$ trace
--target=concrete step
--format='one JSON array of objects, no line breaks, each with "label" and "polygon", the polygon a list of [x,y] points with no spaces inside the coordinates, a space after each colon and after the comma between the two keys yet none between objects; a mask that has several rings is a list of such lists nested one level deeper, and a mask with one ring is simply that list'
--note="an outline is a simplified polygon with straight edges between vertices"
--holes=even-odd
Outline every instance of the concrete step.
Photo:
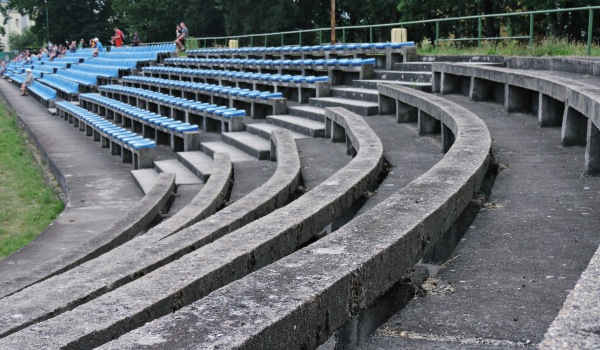
[{"label": "concrete step", "polygon": [[270,141],[256,135],[244,131],[242,132],[234,132],[222,133],[222,140],[227,143],[249,154],[259,160],[263,160],[270,159],[270,152],[271,148]]},{"label": "concrete step", "polygon": [[[270,123],[268,119],[274,116],[267,116],[267,123],[254,123],[245,125],[246,131],[250,133],[258,136],[268,140],[270,139],[273,130],[283,129],[291,133],[294,139],[300,139],[309,138],[310,135],[305,134],[286,126],[281,126],[276,123]],[[318,123],[302,118],[298,118],[309,122]]]},{"label": "concrete step", "polygon": [[199,151],[192,151],[188,152],[177,152],[177,159],[183,164],[202,181],[206,183],[212,172],[213,166],[213,160],[210,156],[203,152]]},{"label": "concrete step", "polygon": [[309,104],[313,106],[322,108],[329,107],[343,107],[350,111],[363,116],[375,115],[379,113],[378,103],[374,102],[364,101],[359,101],[347,99],[332,97],[326,97],[322,98],[309,98]]},{"label": "concrete step", "polygon": [[176,159],[171,159],[167,160],[155,161],[154,163],[156,171],[160,173],[174,173],[176,177],[175,180],[176,185],[194,185],[204,183],[182,163]]},{"label": "concrete step", "polygon": [[368,101],[373,102],[378,102],[378,94],[376,89],[371,88],[367,88],[348,86],[331,86],[331,97],[335,97],[354,100]]},{"label": "concrete step", "polygon": [[319,122],[324,123],[325,119],[324,115],[324,108],[306,105],[301,105],[299,106],[292,106],[288,107],[288,114],[294,116],[302,117],[308,119]]},{"label": "concrete step", "polygon": [[397,71],[381,70],[375,72],[374,79],[379,80],[393,80],[413,82],[431,82],[432,78],[432,72],[430,71],[425,72],[413,71]]},{"label": "concrete step", "polygon": [[357,87],[370,88],[376,89],[377,84],[381,83],[390,84],[396,84],[412,88],[425,92],[432,92],[432,83],[428,82],[409,82],[390,80],[356,80],[352,83]]},{"label": "concrete step", "polygon": [[272,116],[267,116],[267,123],[276,125],[291,130],[295,132],[315,138],[321,138],[325,137],[325,125],[323,122],[312,120],[306,118],[290,115],[276,115]]},{"label": "concrete step", "polygon": [[212,156],[216,153],[228,153],[230,157],[232,163],[240,162],[253,161],[257,161],[257,158],[255,158],[241,150],[233,146],[222,141],[216,141],[212,142],[205,142],[201,143],[200,147],[202,151],[207,153],[208,155]]},{"label": "concrete step", "polygon": [[136,170],[132,170],[131,173],[132,178],[144,194],[146,194],[150,191],[157,181],[159,174],[153,169],[140,169]]},{"label": "concrete step", "polygon": [[394,66],[394,70],[403,71],[421,71],[425,72],[426,71],[431,72],[432,68],[432,66],[431,62],[399,62],[401,63],[396,63]]}]

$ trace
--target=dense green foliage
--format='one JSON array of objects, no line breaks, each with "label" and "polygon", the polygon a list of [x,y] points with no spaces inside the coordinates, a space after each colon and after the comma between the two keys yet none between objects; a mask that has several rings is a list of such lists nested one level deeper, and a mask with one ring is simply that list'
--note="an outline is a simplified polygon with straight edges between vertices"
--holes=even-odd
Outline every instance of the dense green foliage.
[{"label": "dense green foliage", "polygon": [[52,189],[48,187],[43,178],[41,172],[21,135],[21,131],[17,126],[15,117],[8,114],[4,106],[0,103],[0,204],[0,255],[0,259],[4,258],[28,243],[44,230],[63,209],[63,204],[57,197]]},{"label": "dense green foliage", "polygon": [[[330,26],[330,0],[282,0],[260,1],[238,0],[44,0],[10,0],[10,6],[30,14],[35,22],[32,30],[40,43],[46,41],[46,8],[48,12],[50,40],[55,43],[98,37],[106,44],[113,33],[112,28],[116,26],[125,31],[127,44],[135,31],[139,32],[143,42],[172,41],[175,37],[175,25],[182,20],[186,23],[192,37],[202,37],[267,33],[321,28],[326,29]],[[478,0],[457,2],[438,0],[336,0],[336,26],[357,26],[498,13],[600,5],[600,0]],[[586,11],[559,13],[545,13],[534,16],[535,34],[542,36],[564,37],[573,40],[586,40],[588,15]],[[513,35],[527,34],[529,30],[529,16],[488,18],[482,22],[482,32],[484,37],[497,37],[502,29]],[[440,37],[466,38],[476,36],[479,29],[477,20],[468,20],[440,26]],[[344,32],[346,42],[377,41],[389,41],[389,28],[376,29],[372,33],[367,29]],[[424,38],[435,38],[435,23],[408,25],[409,39],[420,42]],[[319,39],[314,32],[302,35],[302,44],[330,41],[329,34],[325,29]],[[269,38],[271,46],[282,43],[280,38]],[[290,44],[298,42],[298,37],[286,38]],[[600,15],[596,14],[595,23],[599,23]],[[600,37],[600,31],[593,36]]]}]

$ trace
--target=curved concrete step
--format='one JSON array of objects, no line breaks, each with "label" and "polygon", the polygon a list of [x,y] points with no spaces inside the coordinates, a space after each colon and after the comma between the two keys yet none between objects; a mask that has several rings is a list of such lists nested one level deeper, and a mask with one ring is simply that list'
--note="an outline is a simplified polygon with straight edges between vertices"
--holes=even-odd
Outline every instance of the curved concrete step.
[{"label": "curved concrete step", "polygon": [[331,97],[334,97],[361,101],[378,102],[378,94],[376,89],[371,88],[367,88],[352,86],[332,86],[331,89]]},{"label": "curved concrete step", "polygon": [[327,107],[342,107],[357,114],[364,116],[375,115],[379,113],[379,107],[378,103],[365,101],[360,101],[348,99],[333,97],[326,97],[322,98],[312,98],[309,100],[309,104],[316,107],[326,108]]},{"label": "curved concrete step", "polygon": [[325,115],[324,108],[320,107],[313,106],[307,105],[300,105],[296,106],[292,106],[288,107],[288,114],[290,115],[297,116],[316,121],[324,123],[325,119]]},{"label": "curved concrete step", "polygon": [[159,173],[154,170],[155,169],[149,168],[151,169],[142,169],[132,170],[131,173],[132,178],[144,194],[148,193],[156,183],[158,181]]},{"label": "curved concrete step", "polygon": [[[285,130],[291,133],[294,139],[302,139],[311,137],[312,135],[301,133],[296,129],[292,127],[281,126],[274,123],[269,123],[270,118],[277,116],[267,116],[267,123],[261,123],[245,124],[246,131],[254,135],[256,135],[265,139],[270,139],[273,130]],[[312,121],[302,118],[294,117],[308,122]],[[324,132],[324,124],[322,127]]]},{"label": "curved concrete step", "polygon": [[227,133],[222,133],[222,137],[223,141],[249,154],[259,160],[270,159],[271,146],[270,141],[248,132],[229,132]]},{"label": "curved concrete step", "polygon": [[301,117],[290,115],[275,115],[273,116],[268,116],[266,120],[269,125],[274,125],[288,129],[303,135],[307,135],[314,138],[320,138],[325,137],[325,123],[316,121]]},{"label": "curved concrete step", "polygon": [[199,151],[191,151],[187,152],[177,152],[177,159],[183,164],[202,181],[206,183],[212,172],[213,168],[213,160],[210,156],[203,152]]},{"label": "curved concrete step", "polygon": [[432,92],[432,82],[413,82],[394,80],[356,80],[352,83],[356,86],[366,88],[371,88],[376,89],[377,85],[381,83],[399,85],[415,89],[420,91],[427,92]]},{"label": "curved concrete step", "polygon": [[160,173],[172,173],[176,175],[176,185],[195,185],[204,183],[200,179],[183,164],[175,159],[170,160],[154,161],[156,171]]},{"label": "curved concrete step", "polygon": [[201,150],[205,152],[210,156],[212,156],[216,153],[225,153],[229,154],[232,163],[248,161],[257,161],[257,158],[253,157],[247,153],[231,145],[221,141],[215,141],[211,142],[204,142],[200,144]]}]

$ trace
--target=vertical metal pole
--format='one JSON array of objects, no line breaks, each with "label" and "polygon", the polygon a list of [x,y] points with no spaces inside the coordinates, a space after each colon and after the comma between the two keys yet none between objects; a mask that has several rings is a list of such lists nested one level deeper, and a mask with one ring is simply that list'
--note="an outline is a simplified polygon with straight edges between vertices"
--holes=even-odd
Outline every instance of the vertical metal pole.
[{"label": "vertical metal pole", "polygon": [[44,1],[45,3],[46,21],[47,37],[47,44],[48,46],[50,42],[49,37],[49,25],[48,8],[47,2],[46,0]]},{"label": "vertical metal pole", "polygon": [[267,47],[267,35],[265,35],[264,42],[264,46]]},{"label": "vertical metal pole", "polygon": [[319,45],[322,45],[322,31],[320,31],[318,32],[319,36]]},{"label": "vertical metal pole", "polygon": [[335,0],[331,0],[331,44],[334,45],[336,40],[335,35]]},{"label": "vertical metal pole", "polygon": [[482,18],[480,17],[478,17],[478,49],[482,48],[481,47],[481,43],[482,25]]},{"label": "vertical metal pole", "polygon": [[250,36],[250,47],[253,47],[253,36]]},{"label": "vertical metal pole", "polygon": [[587,38],[587,55],[590,56],[591,54],[591,49],[593,29],[593,10],[591,9],[589,9],[589,16]]},{"label": "vertical metal pole", "polygon": [[300,30],[299,35],[299,46],[302,46],[302,33]]},{"label": "vertical metal pole", "polygon": [[373,43],[373,27],[370,27],[369,30],[370,31],[369,36],[369,43]]},{"label": "vertical metal pole", "polygon": [[345,43],[346,41],[346,32],[344,27],[342,30],[342,43]]},{"label": "vertical metal pole", "polygon": [[529,46],[532,47],[533,47],[533,42],[534,28],[534,24],[533,19],[534,21],[533,15],[531,12],[530,17],[530,25],[529,42]]},{"label": "vertical metal pole", "polygon": [[435,24],[436,24],[435,33],[435,47],[438,48],[439,34],[439,21],[436,21]]}]

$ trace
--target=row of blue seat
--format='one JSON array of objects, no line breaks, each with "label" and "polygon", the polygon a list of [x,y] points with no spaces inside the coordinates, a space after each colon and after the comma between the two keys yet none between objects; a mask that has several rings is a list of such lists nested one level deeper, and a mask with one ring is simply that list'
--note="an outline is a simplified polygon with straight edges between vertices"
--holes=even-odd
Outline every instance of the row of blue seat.
[{"label": "row of blue seat", "polygon": [[116,67],[106,66],[99,66],[88,64],[78,64],[76,65],[72,65],[70,69],[74,71],[82,72],[95,75],[101,78],[118,78],[120,69]]},{"label": "row of blue seat", "polygon": [[93,58],[89,58],[84,60],[83,64],[90,65],[100,66],[115,67],[123,70],[127,70],[131,69],[136,68],[139,61],[139,59],[125,59]]},{"label": "row of blue seat", "polygon": [[282,93],[274,92],[245,89],[235,87],[211,84],[199,83],[173,80],[148,77],[132,76],[123,77],[123,82],[124,82],[159,85],[165,87],[172,87],[189,89],[207,93],[219,93],[225,96],[238,96],[246,98],[259,99],[266,100],[272,98],[281,98],[283,97]]},{"label": "row of blue seat", "polygon": [[141,72],[192,76],[203,77],[227,77],[239,79],[281,82],[310,83],[323,82],[329,81],[329,76],[309,76],[299,75],[281,74],[261,73],[237,71],[222,70],[204,69],[197,69],[176,67],[160,66],[143,67]]},{"label": "row of blue seat", "polygon": [[[195,125],[159,115],[155,113],[103,96],[96,94],[80,94],[80,100],[89,101],[93,102],[118,111],[132,119],[148,125],[155,125],[174,132],[179,133],[198,131],[199,129],[198,125]],[[115,85],[102,86],[104,88]]]},{"label": "row of blue seat", "polygon": [[284,60],[280,59],[273,60],[267,59],[247,59],[225,58],[170,58],[165,60],[165,64],[178,65],[242,65],[268,67],[269,66],[277,67],[286,66],[312,66],[316,67],[347,66],[351,66],[374,65],[376,62],[375,58],[337,59],[302,59],[292,60],[288,59]]},{"label": "row of blue seat", "polygon": [[165,44],[147,45],[135,46],[131,46],[111,47],[110,53],[119,53],[123,52],[127,53],[136,52],[161,52],[168,53],[176,51],[176,45],[173,43],[163,43]]},{"label": "row of blue seat", "polygon": [[217,53],[221,54],[242,53],[271,53],[275,54],[288,53],[311,52],[332,51],[348,50],[352,51],[359,50],[375,50],[396,49],[407,47],[414,46],[414,42],[399,43],[392,43],[388,42],[384,43],[368,43],[323,45],[305,46],[292,46],[270,47],[249,47],[232,49],[226,48],[187,50],[187,54],[204,54]]},{"label": "row of blue seat", "polygon": [[105,85],[98,88],[100,92],[124,93],[141,97],[147,100],[156,102],[157,104],[168,105],[178,108],[187,109],[191,111],[199,113],[203,112],[207,114],[225,118],[242,117],[246,115],[245,110],[242,110],[225,106],[220,106],[215,104],[205,103],[197,101],[176,97],[166,94],[138,88],[119,85]]},{"label": "row of blue seat", "polygon": [[40,99],[48,104],[49,103],[56,100],[57,96],[57,90],[39,82],[34,82],[32,85],[28,86],[27,90],[35,95]]},{"label": "row of blue seat", "polygon": [[71,103],[64,101],[56,102],[56,107],[67,113],[72,115],[101,132],[127,145],[136,150],[152,148],[156,147],[156,141],[145,138],[138,134],[118,126],[95,114],[83,108],[76,106]]},{"label": "row of blue seat", "polygon": [[68,95],[75,94],[79,93],[79,84],[73,81],[59,76],[53,75],[48,75],[48,74],[37,80],[47,85]]},{"label": "row of blue seat", "polygon": [[88,87],[93,87],[97,85],[97,76],[92,74],[85,73],[81,71],[78,71],[70,69],[60,69],[54,74],[76,82],[81,85]]}]

